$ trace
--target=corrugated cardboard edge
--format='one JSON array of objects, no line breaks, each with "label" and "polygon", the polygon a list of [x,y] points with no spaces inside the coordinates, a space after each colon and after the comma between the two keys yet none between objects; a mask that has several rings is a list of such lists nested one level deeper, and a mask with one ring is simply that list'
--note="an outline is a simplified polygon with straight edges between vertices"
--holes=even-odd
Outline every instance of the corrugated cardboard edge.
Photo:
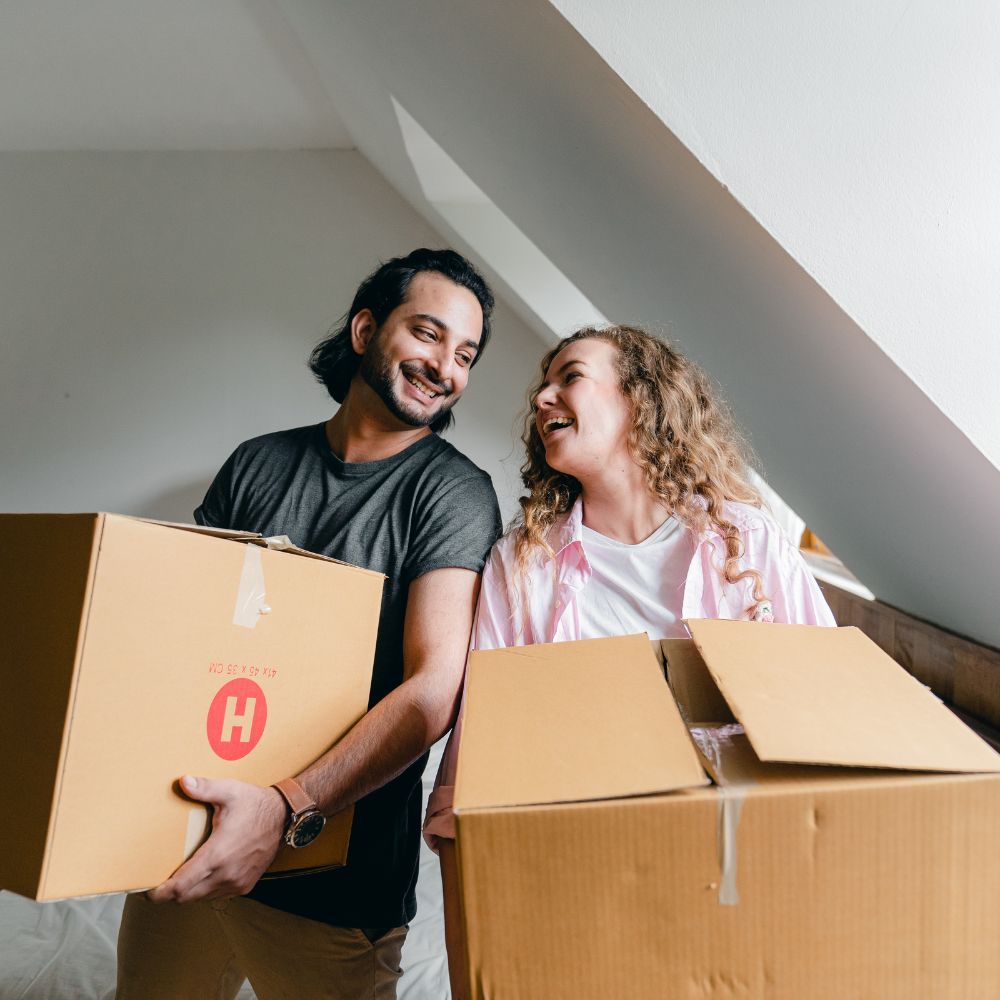
[{"label": "corrugated cardboard edge", "polygon": [[[176,529],[231,541],[250,543],[275,551],[279,551],[332,563],[362,573],[371,574],[386,579],[385,575],[377,571],[358,566],[318,553],[302,548],[287,540],[287,536],[264,537],[258,532],[227,529],[128,515],[105,513],[104,516],[115,518],[119,517],[154,525]],[[279,539],[286,539],[283,543]]]},{"label": "corrugated cardboard edge", "polygon": [[[642,797],[680,789],[708,786],[711,781],[701,767],[698,754],[675,701],[663,679],[662,668],[648,636],[644,633],[593,639],[506,647],[472,652],[469,661],[462,748],[458,760],[454,799],[455,814],[567,803]],[[630,766],[630,772],[641,771],[647,780],[631,781],[626,789],[616,777],[604,790],[594,787],[552,797],[522,789],[517,796],[497,795],[488,801],[470,789],[476,782],[469,779],[469,732],[475,732],[475,719],[480,711],[487,687],[492,685],[494,699],[499,658],[521,666],[525,660],[547,664],[552,668],[538,677],[546,687],[552,684],[551,676],[558,671],[579,672],[579,664],[568,665],[567,659],[584,647],[593,655],[598,647],[626,655],[633,675],[621,674],[616,684],[628,681],[633,689],[638,683],[646,696],[639,703],[645,715],[644,733],[656,736],[645,749],[655,743],[658,753],[646,755],[647,767]],[[482,747],[496,744],[477,742],[476,747],[478,778],[496,772],[482,767]],[[507,767],[524,774],[529,765],[519,769],[511,760],[506,760]],[[662,753],[664,741],[672,741],[671,753]],[[537,705],[558,705],[558,700],[540,700]],[[605,754],[600,763],[620,753],[617,746],[614,754]],[[577,736],[584,731],[574,722],[573,731]],[[517,712],[520,721],[533,713]],[[476,671],[482,680],[476,683]],[[520,684],[518,694],[525,689]]]},{"label": "corrugated cardboard edge", "polygon": [[[760,623],[714,619],[685,620],[698,651],[716,685],[744,727],[750,744],[760,760],[779,763],[956,773],[997,773],[1000,769],[1000,755],[944,706],[937,698],[858,628],[850,626],[833,629],[808,625]],[[787,664],[789,659],[775,660],[774,652],[786,653],[791,639],[816,653],[815,658],[827,666],[830,648],[838,653],[838,673],[812,671],[811,677],[843,711],[842,717],[856,726],[858,718],[870,723],[854,741],[823,740],[824,728],[799,728],[798,739],[789,743],[787,725],[782,734],[785,743],[775,749],[771,719],[762,718],[759,695],[766,686],[747,687],[747,676],[770,682],[776,675],[771,663]],[[811,718],[813,705],[829,703],[818,698],[815,687],[803,688],[799,676],[809,676],[809,670],[791,677],[791,699],[786,693],[783,707],[808,704],[810,711],[801,711],[799,718]],[[858,685],[857,665],[867,661],[882,689],[879,693],[885,700],[892,693],[896,699],[880,701]],[[938,757],[927,757],[927,739],[915,741],[916,733],[936,735]],[[843,674],[849,683],[831,685],[828,678],[838,676],[840,662],[852,664]],[[885,707],[882,717],[868,718],[872,704]],[[737,648],[743,652],[740,669],[735,669],[736,656],[723,656]],[[823,638],[823,656],[818,655],[813,639]],[[908,710],[905,733],[899,722],[904,708]],[[882,724],[897,707],[893,720],[895,729]],[[886,734],[896,732],[897,742],[886,743]],[[769,657],[763,673],[760,666],[763,653]],[[771,685],[771,690],[789,691],[781,685]],[[873,743],[870,734],[876,734],[883,744]],[[842,691],[852,696],[845,701]]]},{"label": "corrugated cardboard edge", "polygon": [[107,519],[106,513],[96,513],[92,545],[80,626],[78,632],[70,688],[69,702],[64,723],[58,766],[52,794],[52,803],[37,891],[37,899],[48,899],[46,890],[51,854],[59,818],[59,807],[66,763],[68,758],[72,727],[89,622],[102,541]]}]

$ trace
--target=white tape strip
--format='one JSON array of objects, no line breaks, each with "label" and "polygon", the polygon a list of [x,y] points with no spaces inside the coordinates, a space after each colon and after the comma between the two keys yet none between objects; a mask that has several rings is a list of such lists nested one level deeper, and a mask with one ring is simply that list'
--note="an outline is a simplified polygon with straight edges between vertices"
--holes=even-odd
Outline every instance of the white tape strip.
[{"label": "white tape strip", "polygon": [[211,821],[211,812],[206,806],[192,806],[189,811],[183,853],[183,858],[185,862],[207,838],[210,831]]},{"label": "white tape strip", "polygon": [[745,796],[745,784],[734,786],[720,786],[720,796],[718,804],[718,846],[720,859],[721,877],[719,888],[719,905],[735,906],[739,904],[739,895],[737,881],[737,830]]},{"label": "white tape strip", "polygon": [[726,774],[723,761],[723,747],[737,736],[743,737],[743,727],[739,725],[728,725],[715,728],[700,727],[691,729],[691,733],[705,757],[711,762],[719,792],[717,838],[718,852],[721,875],[719,886],[719,905],[739,905],[739,896],[737,879],[738,863],[737,836],[740,817],[748,788],[754,783],[750,780],[744,779],[740,780]]},{"label": "white tape strip", "polygon": [[261,614],[269,614],[270,610],[265,601],[266,595],[262,562],[262,549],[254,544],[246,544],[245,549],[245,557],[238,590],[233,618],[233,624],[248,628],[254,629]]}]

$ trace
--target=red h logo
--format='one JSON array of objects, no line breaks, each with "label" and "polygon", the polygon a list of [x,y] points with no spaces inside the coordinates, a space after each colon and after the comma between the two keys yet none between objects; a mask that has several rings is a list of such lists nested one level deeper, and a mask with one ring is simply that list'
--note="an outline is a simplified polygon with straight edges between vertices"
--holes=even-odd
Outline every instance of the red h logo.
[{"label": "red h logo", "polygon": [[237,760],[249,754],[260,740],[266,723],[267,705],[263,691],[257,683],[247,678],[239,678],[228,682],[217,692],[210,706],[207,718],[207,737],[214,752],[223,760]]}]

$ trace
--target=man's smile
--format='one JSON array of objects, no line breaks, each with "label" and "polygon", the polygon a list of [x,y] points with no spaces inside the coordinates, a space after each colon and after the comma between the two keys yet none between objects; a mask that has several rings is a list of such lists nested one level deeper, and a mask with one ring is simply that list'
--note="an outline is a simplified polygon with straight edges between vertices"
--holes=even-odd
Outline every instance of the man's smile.
[{"label": "man's smile", "polygon": [[413,386],[420,395],[428,399],[435,399],[440,396],[449,394],[446,387],[432,381],[416,370],[405,366],[401,366],[401,372],[408,383]]}]

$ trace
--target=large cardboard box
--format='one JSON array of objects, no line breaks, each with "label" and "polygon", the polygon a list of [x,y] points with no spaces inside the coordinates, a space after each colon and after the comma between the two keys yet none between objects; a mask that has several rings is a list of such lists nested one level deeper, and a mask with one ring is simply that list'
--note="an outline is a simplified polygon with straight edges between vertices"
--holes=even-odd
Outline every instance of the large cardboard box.
[{"label": "large cardboard box", "polygon": [[[267,784],[296,773],[328,749],[367,710],[383,576],[300,551],[266,548],[251,535],[172,526],[108,514],[0,515],[0,603],[4,612],[0,644],[0,886],[40,900],[149,887],[167,878],[207,835],[208,810],[180,795],[175,783],[182,774],[229,777]],[[331,819],[319,840],[301,851],[283,848],[272,871],[344,864],[351,825],[351,810]]]},{"label": "large cardboard box", "polygon": [[746,997],[773,1000],[995,1000],[1000,994],[1000,773],[999,756],[858,630],[692,620],[693,641],[664,642],[674,694],[670,693],[647,638],[638,636],[481,652],[471,656],[455,803],[471,997],[493,1000],[685,1000]]}]

